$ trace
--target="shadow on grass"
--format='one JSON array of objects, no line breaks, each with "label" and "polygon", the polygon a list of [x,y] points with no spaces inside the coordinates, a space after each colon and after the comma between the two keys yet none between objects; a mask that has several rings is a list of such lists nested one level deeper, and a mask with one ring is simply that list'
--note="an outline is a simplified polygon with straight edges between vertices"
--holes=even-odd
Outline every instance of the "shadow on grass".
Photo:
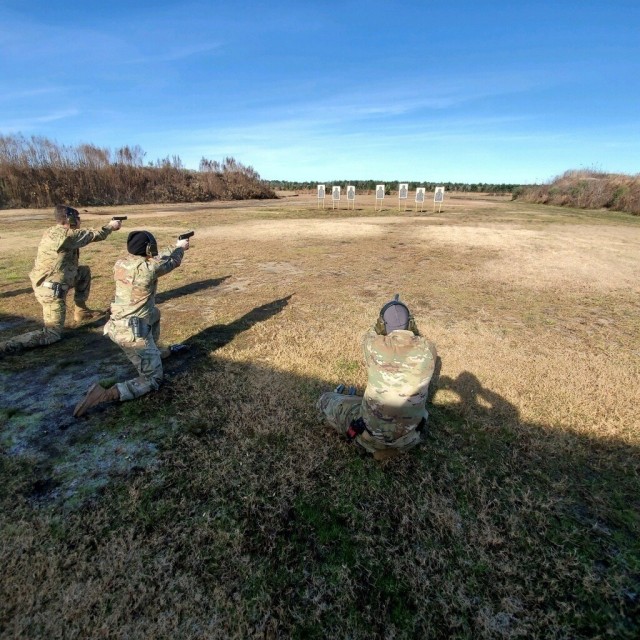
[{"label": "shadow on grass", "polygon": [[26,287],[24,288],[2,292],[0,292],[0,298],[9,298],[32,292],[34,290],[30,287]]},{"label": "shadow on grass", "polygon": [[184,296],[218,286],[232,276],[228,275],[220,277],[209,279],[197,282],[190,283],[174,289],[156,294],[156,303],[160,304],[178,297]]},{"label": "shadow on grass", "polygon": [[[118,348],[109,340],[105,340],[102,335],[92,330],[103,327],[109,317],[106,313],[93,321],[84,323],[77,327],[66,327],[62,341],[48,346],[47,351],[54,354],[58,350],[66,351],[65,345],[70,345],[76,352],[76,357],[83,353],[91,353],[93,359],[98,359],[109,353],[119,352]],[[188,284],[156,295],[156,303],[160,304],[178,297],[185,296],[218,286],[232,276],[228,275],[217,278],[214,278]],[[42,322],[20,316],[0,313],[0,331],[23,326],[28,322],[31,326],[28,331],[36,330]],[[30,287],[0,294],[0,298],[15,296],[33,291]],[[24,351],[13,355],[13,357],[23,357]],[[67,308],[67,316],[73,306],[68,303]],[[3,341],[12,337],[12,335],[2,336]],[[43,348],[36,348],[33,352],[40,352]],[[5,358],[11,358],[12,354],[7,354]]]},{"label": "shadow on grass", "polygon": [[256,307],[241,317],[231,323],[213,325],[190,337],[183,342],[189,349],[186,353],[177,355],[167,360],[163,363],[166,375],[172,377],[199,366],[206,362],[212,352],[221,348],[232,341],[238,334],[249,329],[256,324],[267,320],[281,312],[288,304],[294,293],[283,298],[277,299]]},{"label": "shadow on grass", "polygon": [[484,387],[476,376],[466,370],[453,379],[447,376],[440,377],[437,388],[441,390],[451,390],[460,398],[459,407],[467,413],[480,417],[485,417],[490,422],[497,419],[501,421],[508,420],[514,422],[519,421],[519,411],[514,405],[498,394]]},{"label": "shadow on grass", "polygon": [[[104,379],[126,380],[137,374],[118,346],[93,329],[106,321],[102,318],[66,335],[62,340],[46,349],[31,349],[4,357],[0,362],[0,386],[3,392],[0,401],[0,420],[7,429],[0,437],[0,448],[12,455],[27,455],[38,464],[33,477],[39,479],[42,486],[56,487],[50,498],[58,498],[60,484],[48,482],[53,469],[61,465],[77,465],[78,477],[65,479],[80,487],[86,479],[95,486],[108,482],[116,464],[119,476],[136,466],[136,451],[143,457],[142,466],[152,466],[157,456],[149,453],[148,439],[157,441],[151,449],[171,431],[161,419],[159,428],[137,434],[134,439],[142,446],[132,450],[129,463],[111,459],[105,450],[102,461],[98,464],[99,453],[112,438],[95,443],[95,458],[87,460],[86,450],[74,446],[80,437],[94,438],[102,420],[117,421],[121,418],[131,425],[148,420],[149,403],[153,404],[155,414],[172,394],[171,384],[165,384],[159,392],[132,402],[98,407],[82,422],[72,417],[72,409],[91,383]],[[193,369],[207,358],[210,352],[229,343],[239,334],[279,313],[286,307],[291,295],[257,307],[228,325],[215,325],[193,336],[186,342],[192,349],[169,360],[174,366],[169,375]],[[41,488],[33,494],[46,499]],[[0,313],[0,325],[6,317]],[[122,431],[121,423],[115,431]]]},{"label": "shadow on grass", "polygon": [[185,342],[188,346],[213,351],[222,347],[229,343],[240,333],[249,329],[259,322],[264,322],[282,311],[288,304],[293,294],[283,297],[256,307],[241,317],[231,323],[211,326],[192,336]]},{"label": "shadow on grass", "polygon": [[[27,536],[16,523],[1,533],[13,563],[0,593],[10,613],[5,619],[7,633],[18,630],[56,637],[71,619],[85,637],[112,614],[95,610],[95,593],[108,594],[109,611],[117,615],[111,632],[163,637],[153,621],[176,620],[175,637],[188,636],[194,624],[216,638],[212,620],[228,629],[254,629],[256,637],[479,637],[637,637],[640,582],[638,543],[639,450],[617,439],[588,437],[556,426],[522,421],[515,403],[486,387],[472,372],[440,377],[439,388],[456,396],[449,404],[436,392],[426,442],[406,456],[379,464],[315,422],[313,404],[320,391],[335,386],[335,380],[306,377],[263,364],[224,361],[211,354],[251,327],[284,311],[291,295],[257,307],[228,325],[214,325],[191,337],[190,374],[137,401],[116,406],[66,434],[47,434],[53,422],[34,423],[34,409],[5,410],[0,479],[0,504],[4,510],[22,509],[13,522],[32,525],[30,545],[42,544],[57,564],[37,583],[30,578],[44,560],[36,553],[19,553]],[[19,497],[57,508],[75,497],[73,516],[50,526],[41,510],[15,506]],[[64,559],[72,548],[76,564],[103,568],[84,583]],[[128,598],[143,574],[147,595],[132,612]],[[23,447],[5,444],[11,431],[23,437]],[[126,564],[112,562],[127,539]],[[35,450],[47,464],[31,465]],[[71,597],[74,607],[65,612],[60,603]],[[277,631],[261,635],[261,623]],[[48,600],[35,597],[42,591],[52,594]],[[40,372],[28,372],[37,383]],[[21,470],[12,461],[25,460]]]}]

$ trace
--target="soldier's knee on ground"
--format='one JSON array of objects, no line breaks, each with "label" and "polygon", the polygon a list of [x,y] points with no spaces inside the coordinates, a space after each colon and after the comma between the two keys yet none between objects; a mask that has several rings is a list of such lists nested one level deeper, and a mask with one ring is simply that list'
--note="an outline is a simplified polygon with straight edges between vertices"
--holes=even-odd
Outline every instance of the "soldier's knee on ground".
[{"label": "soldier's knee on ground", "polygon": [[43,332],[43,344],[51,344],[56,342],[62,339],[62,332],[61,327],[55,326],[53,327],[44,327]]}]

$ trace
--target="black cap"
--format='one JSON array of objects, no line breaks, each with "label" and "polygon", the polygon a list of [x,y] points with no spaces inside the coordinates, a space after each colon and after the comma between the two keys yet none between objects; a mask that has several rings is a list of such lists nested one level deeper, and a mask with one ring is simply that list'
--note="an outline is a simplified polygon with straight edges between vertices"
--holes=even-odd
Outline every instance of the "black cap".
[{"label": "black cap", "polygon": [[141,256],[155,256],[158,254],[157,243],[153,235],[146,231],[133,231],[128,235],[127,242],[127,249],[130,254]]}]

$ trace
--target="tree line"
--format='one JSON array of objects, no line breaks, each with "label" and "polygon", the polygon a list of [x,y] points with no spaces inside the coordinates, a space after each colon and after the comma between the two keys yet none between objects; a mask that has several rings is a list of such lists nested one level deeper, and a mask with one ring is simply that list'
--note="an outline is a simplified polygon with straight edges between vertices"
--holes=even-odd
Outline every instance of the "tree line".
[{"label": "tree line", "polygon": [[[387,195],[396,190],[400,180],[341,180],[325,181],[327,182],[307,181],[267,180],[268,184],[274,189],[281,190],[304,190],[315,191],[318,183],[329,185],[353,185],[359,192],[374,192],[377,184],[385,184],[385,191]],[[444,186],[446,191],[473,192],[504,194],[509,194],[521,186],[517,184],[475,183],[449,182],[417,181],[408,181],[409,189],[413,191],[418,187],[424,187],[429,191],[434,191],[436,186]]]},{"label": "tree line", "polygon": [[17,135],[0,135],[0,208],[46,207],[61,203],[77,206],[184,202],[202,202],[224,199],[276,198],[273,188],[261,178],[255,170],[229,156],[220,162],[202,157],[198,172],[185,169],[179,156],[175,155],[144,164],[146,153],[138,146],[124,146],[114,150],[90,144],[61,145],[45,137],[36,136],[28,137]]}]

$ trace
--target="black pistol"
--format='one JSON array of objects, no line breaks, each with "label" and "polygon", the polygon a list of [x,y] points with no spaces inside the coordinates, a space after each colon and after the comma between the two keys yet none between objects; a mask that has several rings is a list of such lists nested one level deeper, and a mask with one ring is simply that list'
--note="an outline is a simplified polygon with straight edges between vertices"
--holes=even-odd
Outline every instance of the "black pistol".
[{"label": "black pistol", "polygon": [[114,216],[113,215],[112,220],[119,221],[127,220],[129,218],[126,216]]},{"label": "black pistol", "polygon": [[182,240],[190,238],[195,235],[195,231],[192,230],[192,231],[187,232],[178,236],[178,240]]}]

